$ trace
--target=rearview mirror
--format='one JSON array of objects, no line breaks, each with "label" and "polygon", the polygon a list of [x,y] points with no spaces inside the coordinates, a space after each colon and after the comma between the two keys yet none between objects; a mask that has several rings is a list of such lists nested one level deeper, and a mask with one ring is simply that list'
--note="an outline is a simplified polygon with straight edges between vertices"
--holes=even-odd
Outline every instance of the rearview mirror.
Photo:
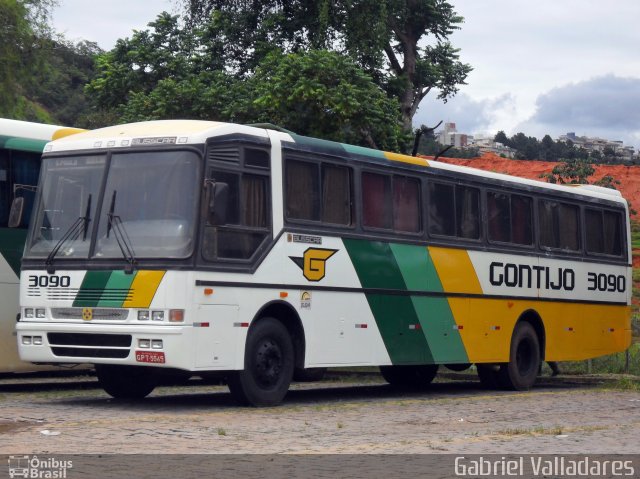
[{"label": "rearview mirror", "polygon": [[23,218],[24,212],[24,197],[15,197],[11,205],[10,213],[8,221],[8,227],[13,228],[17,228],[21,226]]},{"label": "rearview mirror", "polygon": [[228,195],[229,188],[227,183],[211,182],[208,185],[208,214],[209,224],[214,225],[221,225],[226,224]]}]

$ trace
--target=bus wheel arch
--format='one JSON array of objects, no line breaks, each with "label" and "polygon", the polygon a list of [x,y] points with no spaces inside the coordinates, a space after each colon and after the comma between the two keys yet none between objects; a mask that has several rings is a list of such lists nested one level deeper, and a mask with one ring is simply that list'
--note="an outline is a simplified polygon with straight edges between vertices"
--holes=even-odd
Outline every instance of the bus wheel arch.
[{"label": "bus wheel arch", "polygon": [[516,323],[516,325],[522,321],[530,323],[537,335],[539,343],[540,357],[541,361],[544,361],[546,354],[545,355],[546,347],[546,333],[543,320],[542,319],[538,312],[532,309],[530,309],[523,312]]},{"label": "bus wheel arch", "polygon": [[281,322],[288,332],[293,343],[295,359],[294,368],[304,368],[306,349],[306,342],[304,329],[301,319],[295,310],[289,303],[282,301],[273,301],[264,305],[256,314],[251,324],[252,328],[257,322],[267,318],[273,318]]}]

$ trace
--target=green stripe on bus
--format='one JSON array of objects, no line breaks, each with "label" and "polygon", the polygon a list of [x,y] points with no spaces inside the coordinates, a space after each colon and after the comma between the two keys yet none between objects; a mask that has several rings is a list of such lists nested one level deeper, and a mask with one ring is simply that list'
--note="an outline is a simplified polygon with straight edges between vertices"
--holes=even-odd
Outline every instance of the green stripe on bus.
[{"label": "green stripe on bus", "polygon": [[124,300],[124,296],[126,296],[135,277],[135,274],[126,274],[123,270],[118,270],[112,272],[106,284],[100,300],[97,306],[102,307],[114,307],[118,308],[122,307]]},{"label": "green stripe on bus", "polygon": [[[415,326],[420,323],[410,296],[379,294],[368,293],[366,297],[388,353],[393,364],[418,364],[433,363],[433,355],[424,334]],[[389,244],[381,242],[371,242],[364,240],[354,240],[344,239],[344,244],[355,268],[363,288],[385,289],[406,291],[407,287]]]},{"label": "green stripe on bus", "polygon": [[99,304],[106,286],[113,271],[87,271],[84,278],[79,291],[73,303],[73,307],[95,307]]},{"label": "green stripe on bus", "polygon": [[[468,357],[458,330],[454,328],[456,323],[447,299],[439,297],[411,296],[413,305],[420,322],[421,329],[425,336],[436,363],[468,363]],[[408,289],[414,291],[422,291],[443,292],[443,288],[434,264],[426,247],[396,244],[390,244],[391,247]]]},{"label": "green stripe on bus", "polygon": [[22,151],[26,151],[38,153],[42,153],[45,146],[48,142],[47,140],[42,140],[16,137],[0,136],[0,147],[5,149],[9,149]]}]

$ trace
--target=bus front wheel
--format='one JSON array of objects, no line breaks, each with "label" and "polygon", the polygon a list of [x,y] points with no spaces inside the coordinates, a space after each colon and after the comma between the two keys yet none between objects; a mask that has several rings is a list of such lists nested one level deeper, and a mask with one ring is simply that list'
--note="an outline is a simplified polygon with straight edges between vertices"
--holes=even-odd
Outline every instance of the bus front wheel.
[{"label": "bus front wheel", "polygon": [[246,344],[244,370],[231,372],[227,379],[229,389],[234,398],[242,404],[254,406],[274,406],[281,403],[287,392],[292,379],[294,367],[294,351],[291,337],[283,324],[274,318],[264,318],[257,321],[249,330]]},{"label": "bus front wheel", "polygon": [[95,367],[97,377],[100,385],[108,394],[117,399],[141,399],[145,397],[153,391],[157,384],[156,376],[147,368],[134,366],[108,365],[96,364]]},{"label": "bus front wheel", "polygon": [[539,339],[535,330],[529,322],[521,321],[516,326],[512,335],[510,350],[510,358],[509,363],[503,364],[500,369],[500,381],[505,388],[522,391],[530,389],[535,382],[540,368],[541,358]]},{"label": "bus front wheel", "polygon": [[384,379],[392,386],[400,388],[419,389],[424,388],[430,384],[436,376],[438,369],[438,364],[434,365],[408,365],[380,366],[380,371]]}]

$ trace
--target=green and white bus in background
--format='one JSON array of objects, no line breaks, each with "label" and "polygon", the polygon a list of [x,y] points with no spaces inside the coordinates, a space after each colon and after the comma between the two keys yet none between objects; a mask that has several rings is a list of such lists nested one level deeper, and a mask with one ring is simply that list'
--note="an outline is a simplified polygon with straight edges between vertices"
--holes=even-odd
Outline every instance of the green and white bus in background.
[{"label": "green and white bus in background", "polygon": [[[19,360],[15,336],[16,317],[19,312],[19,278],[20,264],[25,242],[29,213],[32,207],[39,173],[42,152],[46,143],[81,130],[50,125],[0,118],[0,302],[2,306],[0,310],[0,373],[34,370],[34,365]],[[10,208],[14,198],[23,198],[24,220],[14,228],[8,228]]]},{"label": "green and white bus in background", "polygon": [[38,364],[93,363],[102,387],[115,398],[144,397],[154,389],[164,372],[199,375],[220,372],[235,398],[250,405],[275,405],[284,399],[295,369],[347,366],[377,366],[391,385],[415,387],[431,383],[440,364],[459,370],[475,363],[481,380],[488,385],[525,391],[534,384],[542,361],[580,360],[625,350],[630,344],[631,257],[628,206],[617,191],[589,186],[560,186],[302,136],[278,129],[212,122],[177,120],[121,125],[73,135],[47,144],[23,261],[20,290],[21,318],[17,327],[20,358]]}]

